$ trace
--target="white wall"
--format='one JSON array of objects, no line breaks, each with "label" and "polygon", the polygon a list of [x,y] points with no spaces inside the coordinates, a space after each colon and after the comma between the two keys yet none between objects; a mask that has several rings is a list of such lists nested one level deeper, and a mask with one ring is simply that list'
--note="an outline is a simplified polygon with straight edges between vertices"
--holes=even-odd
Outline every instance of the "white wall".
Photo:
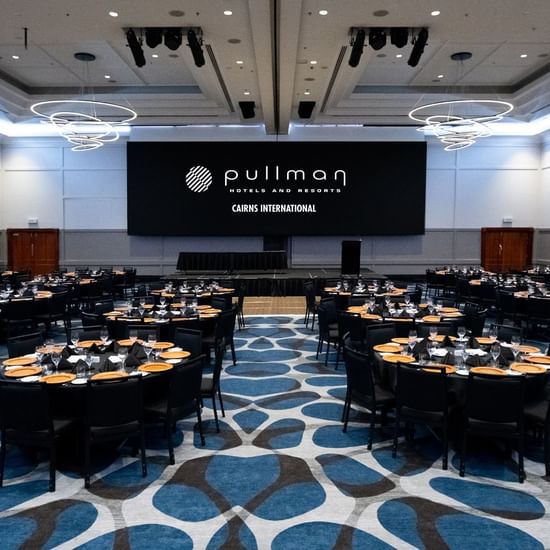
[{"label": "white wall", "polygon": [[[160,265],[163,271],[172,269],[175,259],[167,257],[178,250],[197,250],[205,246],[205,238],[160,238],[134,239],[126,236],[126,147],[123,141],[89,152],[72,152],[62,140],[52,138],[4,139],[0,146],[0,230],[9,227],[28,227],[28,217],[39,218],[39,227],[57,227],[67,234],[61,248],[62,261],[69,263],[128,263],[137,258],[152,271]],[[550,139],[543,143],[537,138],[487,138],[462,151],[446,153],[438,142],[429,142],[427,162],[426,213],[426,237],[364,238],[362,259],[373,267],[413,272],[412,266],[421,271],[428,264],[473,262],[480,256],[474,236],[480,227],[503,225],[503,217],[512,217],[514,226],[531,226],[543,230],[550,227]],[[131,140],[274,140],[274,136],[263,136],[263,128],[207,128],[147,129],[132,130]],[[279,140],[330,140],[347,141],[420,139],[417,132],[387,129],[366,133],[364,128],[311,128],[301,127]],[[342,237],[332,238],[298,237],[291,239],[294,265],[338,264]],[[216,242],[222,247],[237,250],[262,250],[261,237],[249,239],[235,237]],[[102,258],[101,247],[90,242],[79,251],[78,240],[81,233],[105,233],[101,246],[111,244],[111,250]],[[550,257],[545,241],[537,248],[543,259]],[[112,239],[108,235],[111,231],[121,235]],[[87,249],[93,251],[92,257],[86,258]],[[0,264],[7,260],[1,256],[0,246]]]}]

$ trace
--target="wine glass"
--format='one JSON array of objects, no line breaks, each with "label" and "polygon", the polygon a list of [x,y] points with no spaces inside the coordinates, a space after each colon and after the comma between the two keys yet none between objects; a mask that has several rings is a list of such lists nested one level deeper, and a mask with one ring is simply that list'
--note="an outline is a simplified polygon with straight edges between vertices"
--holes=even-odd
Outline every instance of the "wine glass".
[{"label": "wine glass", "polygon": [[464,340],[464,339],[466,335],[466,330],[465,326],[459,326],[457,329],[457,335],[460,340]]},{"label": "wine glass", "polygon": [[417,342],[417,331],[413,329],[412,328],[409,332],[408,339],[408,347],[411,354],[412,354],[415,346]]},{"label": "wine glass", "polygon": [[93,359],[93,354],[89,348],[86,352],[85,358],[85,362],[87,366],[87,369],[85,369],[89,371],[92,369]]},{"label": "wine glass", "polygon": [[100,338],[102,342],[102,345],[105,346],[109,337],[108,330],[106,327],[103,327],[100,332]]},{"label": "wine glass", "polygon": [[51,358],[52,362],[54,365],[54,370],[57,371],[61,358],[61,353],[57,350],[53,350],[51,353]]},{"label": "wine glass", "polygon": [[132,329],[130,330],[129,331],[129,340],[131,341],[131,345],[133,345],[137,340],[138,334],[137,329]]},{"label": "wine glass", "polygon": [[429,339],[432,341],[436,341],[438,330],[436,326],[430,326],[429,329]]},{"label": "wine glass", "polygon": [[119,370],[123,370],[125,369],[125,365],[126,359],[128,355],[128,348],[122,346],[118,348],[117,355],[120,360],[120,363]]},{"label": "wine glass", "polygon": [[520,350],[521,338],[517,335],[513,335],[511,338],[511,348],[514,358],[514,362],[517,362],[518,354],[519,356]]},{"label": "wine glass", "polygon": [[407,307],[409,306],[411,299],[409,294],[405,294],[404,298],[404,302]]},{"label": "wine glass", "polygon": [[159,300],[159,304],[161,308],[164,308],[166,305],[166,298],[165,296],[161,296]]},{"label": "wine glass", "polygon": [[153,349],[152,345],[148,342],[143,346],[144,351],[146,355],[147,361],[148,362],[150,361],[150,357],[153,350]]},{"label": "wine glass", "polygon": [[489,330],[489,338],[494,342],[496,342],[498,334],[498,330],[497,327],[493,326],[491,326]]},{"label": "wine glass", "polygon": [[79,339],[78,334],[71,334],[71,342],[73,346],[76,349],[78,347]]},{"label": "wine glass", "polygon": [[497,367],[498,365],[497,361],[500,355],[501,350],[500,348],[500,344],[496,342],[492,344],[490,352],[493,360],[494,366]]},{"label": "wine glass", "polygon": [[44,350],[43,346],[37,346],[36,345],[35,350],[36,359],[39,365],[40,365],[43,359],[44,355]]}]

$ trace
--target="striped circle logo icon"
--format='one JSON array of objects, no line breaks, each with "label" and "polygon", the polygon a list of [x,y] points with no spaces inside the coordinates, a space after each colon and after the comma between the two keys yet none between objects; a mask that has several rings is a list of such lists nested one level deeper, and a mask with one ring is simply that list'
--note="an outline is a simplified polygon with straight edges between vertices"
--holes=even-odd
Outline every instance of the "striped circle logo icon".
[{"label": "striped circle logo icon", "polygon": [[212,175],[210,171],[206,168],[202,166],[192,166],[189,170],[186,175],[185,179],[187,186],[191,191],[199,193],[204,192],[209,188],[212,182]]}]

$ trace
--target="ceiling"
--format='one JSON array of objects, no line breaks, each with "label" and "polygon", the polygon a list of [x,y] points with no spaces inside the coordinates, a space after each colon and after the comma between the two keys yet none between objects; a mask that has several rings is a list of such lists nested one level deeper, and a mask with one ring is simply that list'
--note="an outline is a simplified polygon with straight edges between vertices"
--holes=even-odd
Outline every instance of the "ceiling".
[{"label": "ceiling", "polygon": [[[33,121],[30,105],[43,99],[76,98],[92,93],[98,99],[132,106],[139,114],[133,124],[144,126],[263,124],[267,134],[287,134],[291,124],[349,124],[371,126],[399,126],[415,124],[406,115],[415,105],[457,97],[505,99],[514,103],[513,120],[528,122],[550,113],[550,0],[252,0],[96,0],[87,3],[68,0],[0,0],[0,109],[13,123]],[[185,35],[178,50],[169,50],[163,43],[153,49],[142,43],[146,64],[138,69],[127,43],[126,30],[132,27],[138,36],[148,27],[200,28],[206,64],[196,67]],[[408,44],[401,49],[389,43],[377,51],[367,44],[370,28],[408,27]],[[416,68],[406,64],[412,49],[411,38],[422,28],[428,29],[428,42]],[[366,29],[367,39],[358,65],[352,68],[348,62],[356,29]],[[239,102],[254,101],[253,118],[244,118]],[[304,116],[299,107],[301,101],[315,102],[310,116]],[[92,53],[96,60],[85,63],[74,58],[76,52]],[[453,62],[451,53],[471,51],[471,59]]]}]

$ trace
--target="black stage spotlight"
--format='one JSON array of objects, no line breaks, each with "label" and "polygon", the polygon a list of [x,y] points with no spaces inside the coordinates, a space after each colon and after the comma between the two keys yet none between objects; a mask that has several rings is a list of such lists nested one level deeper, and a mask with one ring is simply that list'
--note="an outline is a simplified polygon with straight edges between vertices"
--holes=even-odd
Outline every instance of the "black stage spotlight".
[{"label": "black stage spotlight", "polygon": [[[197,37],[196,33],[193,29],[189,29],[187,33],[188,45],[191,50],[196,67],[202,67],[205,63],[204,53],[203,52],[200,41]],[[245,101],[241,103],[246,103]]]},{"label": "black stage spotlight", "polygon": [[395,27],[390,29],[391,44],[396,46],[398,48],[402,48],[407,44],[408,40],[408,29],[403,27]]},{"label": "black stage spotlight", "polygon": [[177,50],[182,43],[182,37],[180,28],[166,28],[164,34],[164,42],[165,46],[172,50]]},{"label": "black stage spotlight", "polygon": [[369,35],[369,44],[374,50],[378,50],[382,48],[386,45],[386,33],[384,29],[375,28],[370,30]]},{"label": "black stage spotlight", "polygon": [[255,102],[253,101],[240,101],[239,106],[241,110],[243,119],[247,119],[254,118],[255,116]]},{"label": "black stage spotlight", "polygon": [[149,48],[154,48],[162,43],[162,34],[163,28],[145,28],[145,42]]},{"label": "black stage spotlight", "polygon": [[300,101],[299,103],[298,110],[298,114],[300,118],[310,118],[312,114],[316,102],[314,101]]},{"label": "black stage spotlight", "polygon": [[353,43],[351,52],[348,63],[352,67],[356,67],[359,63],[362,54],[366,36],[365,29],[359,29],[356,34]]},{"label": "black stage spotlight", "polygon": [[127,40],[133,56],[137,67],[143,67],[146,63],[143,50],[140,43],[137,38],[133,29],[129,29],[126,34]]},{"label": "black stage spotlight", "polygon": [[428,36],[428,29],[424,28],[420,30],[417,36],[414,40],[414,44],[408,62],[409,66],[416,67],[424,51],[427,42]]}]

